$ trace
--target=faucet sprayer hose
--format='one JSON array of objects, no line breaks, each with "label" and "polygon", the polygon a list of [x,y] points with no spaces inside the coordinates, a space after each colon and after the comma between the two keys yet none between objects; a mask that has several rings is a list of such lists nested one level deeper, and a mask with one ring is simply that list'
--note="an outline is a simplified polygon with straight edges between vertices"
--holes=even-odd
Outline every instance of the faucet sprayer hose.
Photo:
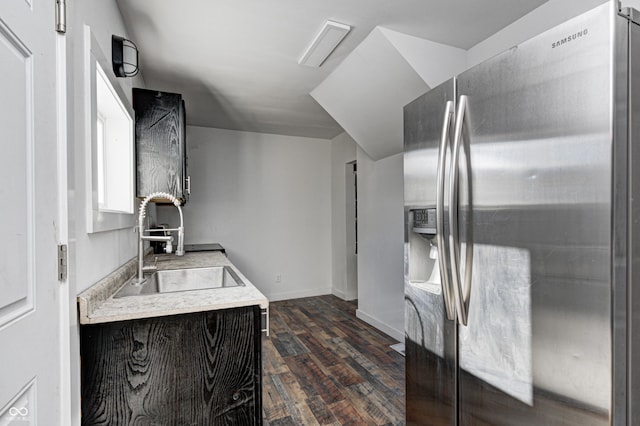
[{"label": "faucet sprayer hose", "polygon": [[145,197],[139,207],[139,212],[138,221],[140,226],[142,226],[142,222],[146,214],[146,208],[148,204],[152,199],[157,198],[162,198],[170,200],[179,210],[181,225],[183,222],[182,212],[180,206],[180,201],[173,195],[169,193],[163,192],[154,192]]},{"label": "faucet sprayer hose", "polygon": [[[138,237],[138,283],[142,283],[144,280],[144,268],[143,235],[145,231],[143,222],[146,215],[146,209],[148,204],[152,199],[157,198],[168,199],[175,205],[179,212],[180,218],[180,225],[178,229],[178,246],[176,250],[176,255],[181,256],[184,254],[184,232],[183,213],[180,205],[180,201],[173,195],[166,192],[154,192],[145,197],[139,206],[138,223],[139,236]],[[171,250],[171,243],[168,241],[169,253]]]}]

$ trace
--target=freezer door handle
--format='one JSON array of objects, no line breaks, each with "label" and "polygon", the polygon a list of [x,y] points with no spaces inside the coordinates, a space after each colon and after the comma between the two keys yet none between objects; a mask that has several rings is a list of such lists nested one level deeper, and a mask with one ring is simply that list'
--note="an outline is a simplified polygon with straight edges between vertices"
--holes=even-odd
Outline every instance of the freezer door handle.
[{"label": "freezer door handle", "polygon": [[439,267],[442,279],[443,295],[447,317],[450,320],[455,320],[455,307],[451,285],[451,279],[449,275],[448,258],[448,254],[445,246],[444,229],[444,200],[445,178],[447,151],[449,148],[451,120],[454,110],[454,106],[452,101],[448,101],[445,108],[444,121],[442,131],[438,157],[437,180],[436,205],[436,237]]},{"label": "freezer door handle", "polygon": [[[464,285],[461,276],[461,267],[460,263],[461,247],[459,233],[459,167],[460,149],[463,137],[463,128],[467,106],[467,96],[460,96],[457,110],[450,172],[449,211],[450,232],[449,237],[449,244],[452,275],[452,284],[459,324],[467,325],[468,319],[468,305],[471,287],[473,253],[472,234],[472,221],[467,219],[467,237],[465,255]],[[468,172],[469,186],[468,192],[469,198],[468,215],[471,211],[471,189],[470,185],[471,177]],[[470,160],[467,155],[467,168]]]}]

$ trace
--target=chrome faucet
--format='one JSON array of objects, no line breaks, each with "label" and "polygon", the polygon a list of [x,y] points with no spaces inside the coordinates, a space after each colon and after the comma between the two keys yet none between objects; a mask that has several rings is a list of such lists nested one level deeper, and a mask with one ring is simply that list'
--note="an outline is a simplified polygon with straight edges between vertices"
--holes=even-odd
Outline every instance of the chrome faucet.
[{"label": "chrome faucet", "polygon": [[[145,235],[145,232],[156,231],[172,232],[177,230],[178,234],[178,242],[175,253],[178,257],[184,255],[184,232],[183,215],[179,200],[174,196],[168,193],[162,192],[156,192],[147,196],[140,205],[138,219],[138,263],[137,284],[144,282],[144,271],[152,271],[158,268],[154,265],[144,266],[144,250],[143,241],[163,241],[167,243],[165,249],[165,253],[171,253],[173,249],[172,243],[174,237],[170,235],[152,236],[154,235]],[[162,198],[170,200],[178,209],[180,218],[180,225],[178,228],[168,229],[161,228],[157,229],[144,229],[144,219],[146,215],[146,209],[150,200],[156,198]]]}]

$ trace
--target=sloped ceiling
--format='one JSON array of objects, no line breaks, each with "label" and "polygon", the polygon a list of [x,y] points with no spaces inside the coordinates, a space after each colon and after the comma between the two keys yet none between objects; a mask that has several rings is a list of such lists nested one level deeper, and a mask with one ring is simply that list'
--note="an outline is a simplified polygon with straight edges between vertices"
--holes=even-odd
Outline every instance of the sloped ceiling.
[{"label": "sloped ceiling", "polygon": [[556,0],[546,3],[521,19],[468,50],[457,48],[381,27],[376,28],[330,75],[310,93],[319,102],[372,159],[377,160],[403,151],[403,106],[428,90],[473,65],[600,4],[606,0]]},{"label": "sloped ceiling", "polygon": [[[131,38],[139,47],[141,72],[148,88],[182,93],[186,102],[188,124],[201,126],[310,137],[331,138],[342,132],[342,127],[308,94],[316,87],[378,26],[409,35],[460,48],[468,48],[542,4],[546,0],[404,0],[400,1],[378,0],[234,0],[116,0]],[[298,66],[299,58],[327,18],[351,25],[353,30],[320,69]]]},{"label": "sloped ceiling", "polygon": [[376,28],[369,35],[311,94],[331,115],[372,159],[376,160],[401,152],[403,148],[403,106],[427,91],[465,69],[467,61],[466,50],[455,48],[382,28]]}]

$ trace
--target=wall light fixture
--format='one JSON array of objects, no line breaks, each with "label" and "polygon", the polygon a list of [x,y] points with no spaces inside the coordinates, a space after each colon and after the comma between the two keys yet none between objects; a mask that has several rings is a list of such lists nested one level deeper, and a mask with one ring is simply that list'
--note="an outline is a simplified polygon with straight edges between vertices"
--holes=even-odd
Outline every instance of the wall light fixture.
[{"label": "wall light fixture", "polygon": [[112,35],[112,59],[113,71],[117,77],[132,77],[138,74],[139,70],[138,63],[138,50],[136,45],[131,41],[120,36]]}]

